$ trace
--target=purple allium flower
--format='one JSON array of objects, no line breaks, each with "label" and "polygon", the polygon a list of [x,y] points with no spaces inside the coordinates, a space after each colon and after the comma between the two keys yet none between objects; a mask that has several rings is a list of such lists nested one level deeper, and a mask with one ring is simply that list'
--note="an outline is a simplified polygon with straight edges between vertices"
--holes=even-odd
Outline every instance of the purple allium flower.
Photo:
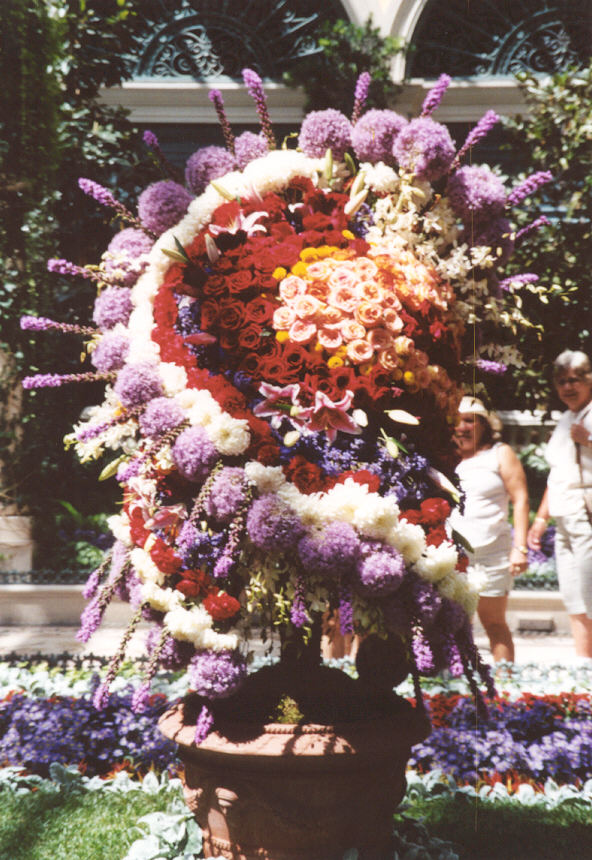
[{"label": "purple allium flower", "polygon": [[509,289],[513,286],[516,288],[531,283],[535,283],[539,280],[539,276],[533,273],[523,273],[521,274],[513,275],[501,281],[499,284],[500,289],[505,290]]},{"label": "purple allium flower", "polygon": [[146,265],[146,258],[153,245],[152,239],[143,231],[139,229],[128,227],[118,232],[113,238],[109,244],[106,252],[103,256],[103,267],[105,272],[115,278],[125,286],[132,286],[142,272]]},{"label": "purple allium flower", "polygon": [[507,201],[508,206],[513,206],[532,194],[541,186],[553,180],[553,175],[548,171],[539,171],[532,174],[520,183],[508,194]]},{"label": "purple allium flower", "polygon": [[142,225],[159,236],[179,222],[185,214],[192,199],[191,194],[181,185],[170,180],[162,180],[148,186],[140,195],[138,201],[138,213]]},{"label": "purple allium flower", "polygon": [[491,360],[490,360],[480,358],[475,361],[475,366],[484,373],[492,375],[504,375],[507,371],[508,367],[505,364]]},{"label": "purple allium flower", "polygon": [[439,106],[446,91],[451,82],[451,78],[445,74],[441,74],[437,81],[428,93],[422,105],[421,117],[426,117],[431,115],[435,109]]},{"label": "purple allium flower", "polygon": [[448,199],[453,210],[464,222],[469,223],[473,217],[481,225],[485,219],[492,219],[498,217],[502,214],[506,201],[506,190],[502,181],[486,166],[467,166],[459,169],[449,178],[447,190]]},{"label": "purple allium flower", "polygon": [[209,699],[216,699],[225,698],[233,694],[241,685],[247,674],[245,661],[237,651],[222,651],[216,652],[203,650],[197,652],[190,662],[188,669],[190,685],[199,695]]},{"label": "purple allium flower", "polygon": [[225,111],[223,99],[220,90],[216,89],[209,90],[208,96],[215,108],[222,129],[226,147],[229,153],[235,154],[235,140]]},{"label": "purple allium flower", "polygon": [[253,544],[257,547],[268,552],[281,552],[292,548],[302,535],[303,527],[295,512],[273,494],[266,494],[254,502],[249,511],[247,518],[247,532]]},{"label": "purple allium flower", "polygon": [[372,551],[364,555],[357,568],[357,573],[363,592],[375,596],[389,595],[396,591],[401,584],[405,575],[405,565],[403,557],[394,547],[383,550]]},{"label": "purple allium flower", "polygon": [[235,154],[238,165],[241,170],[245,168],[248,163],[255,159],[266,155],[269,150],[268,141],[263,133],[256,134],[246,130],[235,139]]},{"label": "purple allium flower", "polygon": [[107,331],[90,354],[91,363],[101,372],[107,372],[121,369],[125,363],[126,358],[129,351],[129,340],[127,336],[122,333],[111,331]]},{"label": "purple allium flower", "polygon": [[409,122],[395,139],[393,147],[393,155],[401,167],[428,181],[434,181],[446,174],[451,164],[455,154],[455,146],[447,128],[428,117],[419,117]]},{"label": "purple allium flower", "polygon": [[111,286],[102,290],[98,295],[94,303],[93,316],[94,322],[102,329],[109,329],[120,323],[126,326],[133,308],[130,289]]},{"label": "purple allium flower", "polygon": [[360,546],[359,538],[351,525],[342,521],[334,521],[325,526],[322,530],[304,536],[298,543],[298,553],[304,569],[319,575],[334,578],[348,573],[356,559]]},{"label": "purple allium flower", "polygon": [[461,148],[456,155],[453,162],[452,167],[456,167],[460,162],[462,158],[471,147],[475,145],[496,125],[500,118],[493,110],[488,110],[478,122],[475,127],[471,130]]},{"label": "purple allium flower", "polygon": [[206,514],[219,524],[227,524],[235,517],[246,497],[246,483],[244,470],[240,467],[223,467],[215,477],[212,483],[209,494],[204,504]]},{"label": "purple allium flower", "polygon": [[354,103],[351,120],[352,127],[358,122],[358,121],[367,99],[371,82],[371,76],[369,72],[365,71],[360,74],[356,82],[354,94]]},{"label": "purple allium flower", "polygon": [[321,158],[325,156],[326,150],[330,148],[335,159],[340,161],[351,144],[352,125],[345,115],[333,108],[320,111],[313,111],[306,116],[302,124],[299,137],[299,146],[306,156]]},{"label": "purple allium flower", "polygon": [[513,234],[510,222],[505,218],[501,217],[491,222],[479,233],[471,244],[475,246],[483,245],[491,247],[494,254],[497,256],[499,265],[507,262],[513,251],[515,238]]},{"label": "purple allium flower", "polygon": [[271,123],[267,107],[267,101],[261,78],[255,71],[246,68],[242,70],[243,80],[250,96],[253,98],[260,121],[262,130],[269,143],[271,149],[275,149],[275,140]]},{"label": "purple allium flower", "polygon": [[199,149],[190,156],[186,164],[185,173],[185,179],[188,186],[195,195],[199,195],[204,192],[210,181],[217,179],[236,169],[237,163],[234,155],[224,148],[219,146],[207,146]]},{"label": "purple allium flower", "polygon": [[202,427],[189,427],[178,436],[172,448],[172,457],[178,470],[187,480],[201,482],[206,478],[217,460],[217,450]]},{"label": "purple allium flower", "polygon": [[161,381],[156,367],[148,362],[141,362],[127,365],[119,371],[115,385],[114,390],[123,405],[129,407],[137,406],[162,395],[163,391]]},{"label": "purple allium flower", "polygon": [[185,415],[183,410],[174,399],[166,397],[156,397],[148,403],[145,410],[139,420],[140,427],[143,434],[150,438],[156,438],[163,435],[179,425],[185,420]]},{"label": "purple allium flower", "polygon": [[550,222],[546,216],[542,215],[526,226],[517,232],[515,239],[519,240],[530,233],[539,229],[544,226],[549,226]]},{"label": "purple allium flower", "polygon": [[393,164],[393,146],[395,138],[407,124],[407,120],[402,116],[391,110],[383,110],[373,109],[365,113],[358,121],[352,130],[351,141],[355,154],[359,160],[374,163],[381,161],[387,164]]}]

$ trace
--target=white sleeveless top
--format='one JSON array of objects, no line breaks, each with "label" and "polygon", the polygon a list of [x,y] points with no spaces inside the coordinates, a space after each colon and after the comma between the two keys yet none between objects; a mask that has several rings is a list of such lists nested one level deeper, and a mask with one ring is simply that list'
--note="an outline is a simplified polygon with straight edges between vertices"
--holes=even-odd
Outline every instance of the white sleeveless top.
[{"label": "white sleeveless top", "polygon": [[549,514],[554,517],[565,516],[585,512],[584,495],[581,487],[582,477],[585,484],[592,489],[592,449],[586,446],[580,446],[582,473],[577,465],[576,446],[571,437],[571,426],[580,420],[592,435],[592,408],[587,406],[576,414],[569,409],[561,415],[546,447],[545,456],[550,468],[548,479],[548,496]]},{"label": "white sleeveless top", "polygon": [[509,496],[500,473],[499,456],[501,442],[491,447],[478,452],[472,457],[462,460],[455,469],[465,496],[464,514],[462,516],[457,508],[453,509],[449,519],[450,525],[469,541],[474,550],[486,547],[500,539],[511,535],[511,526],[508,519],[509,509]]}]

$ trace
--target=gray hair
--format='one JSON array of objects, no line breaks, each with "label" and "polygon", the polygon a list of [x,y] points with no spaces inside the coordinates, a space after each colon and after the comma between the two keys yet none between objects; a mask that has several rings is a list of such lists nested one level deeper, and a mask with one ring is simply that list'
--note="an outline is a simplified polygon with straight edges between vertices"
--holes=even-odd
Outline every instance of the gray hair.
[{"label": "gray hair", "polygon": [[592,382],[592,366],[589,357],[583,351],[574,351],[566,349],[555,359],[553,367],[553,377],[555,380],[571,370],[579,376]]}]

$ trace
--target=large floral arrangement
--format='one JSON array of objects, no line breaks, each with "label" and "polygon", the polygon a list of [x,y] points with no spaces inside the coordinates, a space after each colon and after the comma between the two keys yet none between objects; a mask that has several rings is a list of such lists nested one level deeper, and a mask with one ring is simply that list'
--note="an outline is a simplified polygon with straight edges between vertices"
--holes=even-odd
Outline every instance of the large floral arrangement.
[{"label": "large floral arrangement", "polygon": [[[469,622],[478,598],[478,581],[444,525],[458,494],[449,479],[451,441],[464,373],[497,372],[520,360],[510,336],[520,322],[519,288],[537,289],[530,273],[501,281],[500,272],[515,242],[508,210],[550,177],[538,173],[510,192],[488,166],[462,166],[465,155],[498,119],[489,111],[458,150],[445,127],[431,118],[450,80],[443,75],[425,101],[421,117],[409,121],[391,110],[363,110],[369,77],[359,77],[351,120],[333,109],[309,114],[302,123],[297,148],[276,148],[260,78],[248,69],[243,74],[261,117],[262,133],[232,136],[219,91],[211,94],[225,134],[226,147],[202,147],[187,162],[183,184],[170,178],[153,184],[139,195],[137,219],[105,189],[85,179],[80,186],[130,224],[116,234],[98,267],[79,268],[63,260],[50,260],[50,270],[95,278],[99,287],[92,328],[27,317],[22,324],[29,329],[55,328],[84,334],[94,371],[72,376],[42,375],[24,380],[27,387],[98,378],[107,382],[104,403],[88,410],[68,439],[84,461],[115,449],[119,456],[104,469],[122,485],[123,506],[110,522],[116,541],[111,554],[89,580],[80,637],[89,638],[114,594],[129,601],[136,611],[129,633],[143,617],[155,622],[147,643],[152,657],[146,682],[135,698],[140,707],[158,665],[188,667],[191,685],[208,701],[231,696],[246,678],[251,630],[280,630],[284,639],[306,639],[323,614],[338,608],[341,630],[388,642],[387,659],[400,661],[415,678],[443,669],[486,674],[473,643]],[[95,699],[100,706],[124,651],[125,641]],[[155,137],[146,139],[166,166]]]}]

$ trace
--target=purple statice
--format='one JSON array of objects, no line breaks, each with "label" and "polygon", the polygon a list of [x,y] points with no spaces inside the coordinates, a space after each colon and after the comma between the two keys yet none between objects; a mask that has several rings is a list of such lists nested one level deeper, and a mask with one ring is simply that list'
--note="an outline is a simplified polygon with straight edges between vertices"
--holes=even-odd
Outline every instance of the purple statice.
[{"label": "purple statice", "polygon": [[136,687],[132,695],[131,702],[131,708],[134,713],[142,713],[146,711],[150,703],[151,693],[151,685],[149,681],[143,682]]},{"label": "purple statice", "polygon": [[153,245],[152,239],[143,231],[139,229],[128,227],[118,232],[110,242],[103,257],[103,268],[106,273],[123,285],[129,287],[133,285],[146,266],[147,256]]},{"label": "purple statice", "polygon": [[306,610],[306,606],[304,597],[305,593],[305,586],[303,577],[299,576],[296,582],[294,596],[290,610],[290,619],[292,624],[297,628],[301,628],[311,621]]},{"label": "purple statice", "polygon": [[304,569],[322,577],[334,578],[348,574],[356,560],[360,547],[360,541],[353,527],[344,521],[335,521],[326,525],[321,529],[305,535],[298,543],[298,554]]},{"label": "purple statice", "polygon": [[270,149],[275,149],[275,139],[268,110],[266,97],[261,77],[254,70],[245,68],[242,72],[243,81],[251,98],[254,100],[263,133],[268,141]]},{"label": "purple statice", "polygon": [[89,601],[95,597],[101,580],[100,567],[91,572],[82,590],[82,596],[85,601]]},{"label": "purple statice", "polygon": [[141,223],[145,228],[159,236],[179,222],[186,213],[192,198],[191,194],[180,184],[170,180],[162,180],[148,186],[140,195],[138,199],[138,212]]},{"label": "purple statice", "polygon": [[497,258],[500,265],[508,261],[514,250],[515,237],[512,231],[510,222],[505,218],[501,217],[492,221],[475,235],[475,239],[470,242],[475,246],[489,246]]},{"label": "purple statice", "polygon": [[22,330],[37,331],[58,330],[67,333],[71,333],[87,335],[91,335],[96,333],[96,329],[75,324],[62,323],[45,317],[38,317],[25,315],[20,318],[20,326]]},{"label": "purple statice", "polygon": [[223,147],[217,146],[207,146],[199,149],[191,155],[187,161],[185,169],[185,182],[194,195],[199,195],[204,192],[210,181],[215,180],[236,169],[237,163],[233,154]]},{"label": "purple statice", "polygon": [[401,586],[406,571],[403,556],[396,549],[389,547],[379,549],[372,546],[363,547],[362,557],[357,566],[357,585],[363,593],[374,596],[385,596],[393,593]]},{"label": "purple statice", "polygon": [[360,162],[364,162],[393,164],[393,146],[395,138],[407,124],[407,120],[402,116],[391,110],[372,109],[365,113],[354,126],[351,135],[351,142],[355,153]]},{"label": "purple statice", "polygon": [[131,574],[131,569],[129,565],[129,550],[122,541],[116,541],[113,547],[108,582],[114,584],[114,595],[122,601],[127,601],[129,597],[128,582],[128,574]]},{"label": "purple statice", "polygon": [[551,172],[547,171],[539,171],[530,175],[520,183],[508,194],[507,203],[510,207],[516,205],[524,199],[534,193],[541,186],[553,180],[553,176]]},{"label": "purple statice", "polygon": [[149,401],[154,398],[162,396],[163,390],[157,367],[149,362],[139,362],[124,366],[119,372],[114,386],[114,390],[123,405],[127,407],[133,407]]},{"label": "purple statice", "polygon": [[196,721],[195,731],[193,741],[195,745],[201,744],[212,730],[214,723],[214,719],[213,715],[207,706],[203,705]]},{"label": "purple statice", "polygon": [[88,642],[92,635],[97,630],[101,623],[105,607],[97,596],[87,603],[82,612],[80,619],[80,627],[76,635],[77,640],[84,643]]},{"label": "purple statice", "polygon": [[214,478],[207,498],[204,504],[204,509],[207,516],[217,523],[222,525],[230,523],[238,512],[246,497],[246,483],[244,470],[240,467],[223,467]]},{"label": "purple statice", "polygon": [[79,266],[63,258],[51,258],[47,260],[47,267],[48,271],[57,274],[82,277],[86,279],[96,280],[101,277],[90,268]]},{"label": "purple statice", "polygon": [[507,290],[512,287],[517,288],[531,283],[535,283],[539,280],[539,276],[533,273],[523,273],[521,274],[513,275],[501,281],[499,284],[500,289]]},{"label": "purple statice", "polygon": [[352,125],[345,115],[332,108],[320,111],[314,111],[308,114],[302,123],[299,138],[299,148],[310,158],[321,158],[325,156],[327,149],[331,149],[333,157],[337,160],[342,160],[345,153],[351,145]]},{"label": "purple statice", "polygon": [[98,183],[86,178],[78,178],[78,184],[81,190],[100,204],[108,208],[115,210],[119,216],[129,221],[135,221],[134,217],[124,205],[114,197],[110,191]]},{"label": "purple statice", "polygon": [[201,650],[195,654],[188,666],[189,680],[192,689],[199,695],[209,699],[218,699],[230,696],[237,691],[246,677],[247,671],[245,661],[237,651],[226,650],[217,652],[205,650]]},{"label": "purple statice", "polygon": [[482,138],[486,136],[493,127],[499,122],[500,118],[493,110],[488,110],[469,133],[464,143],[456,155],[452,164],[453,169],[457,167],[464,156],[469,149],[477,144]]},{"label": "purple statice", "polygon": [[440,104],[445,93],[451,82],[451,78],[446,74],[441,74],[437,81],[427,94],[422,105],[421,116],[426,117],[430,116]]},{"label": "purple statice", "polygon": [[60,387],[66,384],[84,382],[108,381],[113,379],[113,375],[109,373],[91,373],[71,374],[36,374],[32,376],[24,377],[21,384],[24,389],[28,390],[47,387],[51,388]]},{"label": "purple statice", "polygon": [[431,583],[416,576],[413,581],[411,589],[411,596],[415,609],[415,613],[423,627],[429,628],[434,624],[437,617],[442,608],[443,600],[438,591]]},{"label": "purple statice", "polygon": [[444,125],[436,122],[429,117],[419,117],[411,121],[406,125],[395,139],[393,146],[393,155],[401,167],[419,177],[432,182],[445,175],[449,169],[455,154],[455,146],[448,130]]},{"label": "purple statice", "polygon": [[546,216],[543,215],[538,218],[518,231],[516,234],[516,240],[520,240],[530,233],[539,229],[544,226],[549,226],[551,222],[549,220]]},{"label": "purple statice", "polygon": [[178,536],[176,546],[178,553],[187,567],[194,566],[204,567],[211,569],[215,564],[220,555],[224,553],[226,542],[226,536],[225,531],[211,533],[196,527],[192,521],[188,520],[183,525]]},{"label": "purple statice", "polygon": [[129,350],[129,339],[125,334],[113,331],[107,331],[90,354],[91,363],[101,372],[106,372],[120,370],[125,363]]},{"label": "purple statice", "polygon": [[208,94],[209,99],[214,106],[222,129],[226,147],[229,153],[235,154],[235,139],[228,120],[225,109],[222,94],[219,89],[211,89]]},{"label": "purple statice", "polygon": [[241,170],[245,168],[247,164],[257,158],[265,156],[269,150],[268,141],[263,133],[256,134],[249,131],[245,131],[235,139],[235,155],[238,166]]},{"label": "purple statice", "polygon": [[185,419],[185,413],[181,406],[173,399],[166,397],[154,397],[147,405],[139,420],[140,428],[144,436],[151,438],[157,438],[162,436],[181,424]]},{"label": "purple statice", "polygon": [[497,376],[503,375],[508,371],[507,365],[496,361],[480,358],[474,362],[476,368],[487,374]]},{"label": "purple statice", "polygon": [[470,223],[473,219],[481,225],[484,221],[500,217],[506,204],[506,190],[501,179],[486,166],[467,166],[459,169],[448,179],[447,194],[452,210],[466,223]]},{"label": "purple statice", "polygon": [[246,526],[249,538],[255,546],[267,552],[282,552],[290,549],[297,543],[303,532],[303,527],[295,512],[287,505],[273,494],[267,494],[254,501],[248,513]]},{"label": "purple statice", "polygon": [[189,662],[195,653],[195,649],[192,643],[185,641],[180,641],[169,635],[162,642],[162,629],[157,626],[150,628],[146,638],[146,648],[147,652],[150,657],[154,656],[156,650],[158,649],[158,661],[163,668],[170,671],[176,671],[185,667]]},{"label": "purple statice", "polygon": [[369,72],[365,71],[360,74],[356,82],[354,93],[354,104],[352,112],[351,123],[354,127],[358,121],[366,103],[368,97],[371,80],[371,76]]},{"label": "purple statice", "polygon": [[93,312],[93,321],[102,329],[110,329],[119,323],[127,325],[133,306],[130,289],[111,286],[104,289],[100,292],[95,300]]},{"label": "purple statice", "polygon": [[339,617],[340,633],[345,636],[354,633],[353,609],[352,596],[349,586],[342,580],[339,587]]},{"label": "purple statice", "polygon": [[189,481],[201,482],[208,476],[218,457],[216,449],[203,428],[197,426],[187,428],[176,439],[172,449],[172,457],[179,472]]},{"label": "purple statice", "polygon": [[468,620],[467,613],[459,603],[448,598],[443,598],[437,620],[439,626],[449,634],[454,634],[466,627]]},{"label": "purple statice", "polygon": [[428,676],[433,675],[436,670],[433,653],[430,644],[422,632],[417,631],[412,640],[412,651],[414,660],[419,674]]}]

